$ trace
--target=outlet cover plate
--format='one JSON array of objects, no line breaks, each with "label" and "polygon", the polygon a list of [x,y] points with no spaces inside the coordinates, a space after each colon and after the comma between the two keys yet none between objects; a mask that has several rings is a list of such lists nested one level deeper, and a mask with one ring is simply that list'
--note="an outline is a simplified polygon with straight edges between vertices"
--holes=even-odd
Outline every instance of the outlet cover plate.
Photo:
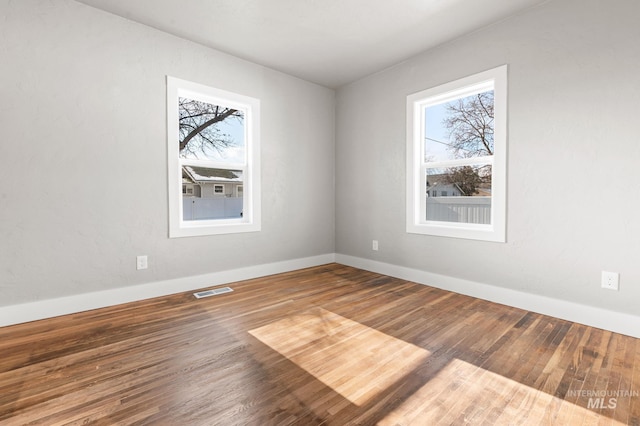
[{"label": "outlet cover plate", "polygon": [[136,261],[136,266],[137,270],[141,270],[149,268],[148,267],[148,257],[145,255],[140,255],[142,256],[137,256]]},{"label": "outlet cover plate", "polygon": [[602,288],[613,290],[619,290],[619,273],[615,272],[602,271],[602,277],[601,284]]}]

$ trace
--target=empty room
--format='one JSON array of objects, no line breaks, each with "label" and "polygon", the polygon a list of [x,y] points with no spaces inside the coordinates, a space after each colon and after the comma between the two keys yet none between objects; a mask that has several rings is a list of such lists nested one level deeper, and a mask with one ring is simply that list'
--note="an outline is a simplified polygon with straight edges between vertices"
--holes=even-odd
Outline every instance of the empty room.
[{"label": "empty room", "polygon": [[635,0],[245,0],[0,0],[0,425],[545,425],[640,425],[640,212],[640,184],[635,177],[640,165],[640,2]]}]

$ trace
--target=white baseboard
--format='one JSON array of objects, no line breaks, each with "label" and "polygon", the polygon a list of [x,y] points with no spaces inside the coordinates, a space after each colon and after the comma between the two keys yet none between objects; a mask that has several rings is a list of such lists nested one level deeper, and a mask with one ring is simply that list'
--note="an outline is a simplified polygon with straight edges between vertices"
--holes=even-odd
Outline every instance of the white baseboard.
[{"label": "white baseboard", "polygon": [[335,254],[335,261],[342,264],[450,291],[554,317],[634,337],[640,338],[640,317],[633,315],[575,303],[571,302],[480,283],[432,273],[424,271],[342,254]]},{"label": "white baseboard", "polygon": [[201,275],[144,284],[27,303],[0,307],[0,327],[43,319],[178,293],[315,266],[336,262],[346,265],[462,294],[599,328],[635,337],[640,339],[640,317],[632,315],[533,294],[437,274],[424,271],[352,256],[331,253],[323,255],[253,266]]},{"label": "white baseboard", "polygon": [[335,262],[335,255],[332,253],[323,255],[259,265],[201,275],[162,281],[89,293],[81,294],[14,305],[0,307],[0,326],[6,326],[90,310],[110,306],[183,292],[290,271]]}]

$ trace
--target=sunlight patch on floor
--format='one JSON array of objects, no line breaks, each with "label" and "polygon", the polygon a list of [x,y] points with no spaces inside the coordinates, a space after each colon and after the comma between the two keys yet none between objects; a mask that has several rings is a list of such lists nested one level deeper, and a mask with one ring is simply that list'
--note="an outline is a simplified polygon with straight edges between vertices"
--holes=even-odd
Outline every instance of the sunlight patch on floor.
[{"label": "sunlight patch on floor", "polygon": [[491,424],[500,425],[523,424],[560,424],[567,425],[598,424],[602,422],[612,425],[620,425],[624,424],[607,417],[604,409],[602,415],[549,394],[522,384],[458,359],[454,359],[444,368],[410,397],[377,424],[381,426],[438,424]]},{"label": "sunlight patch on floor", "polygon": [[369,327],[321,308],[317,308],[278,321],[250,331],[249,333],[303,369],[355,405],[362,405],[410,373],[429,356],[429,351],[388,335]]}]

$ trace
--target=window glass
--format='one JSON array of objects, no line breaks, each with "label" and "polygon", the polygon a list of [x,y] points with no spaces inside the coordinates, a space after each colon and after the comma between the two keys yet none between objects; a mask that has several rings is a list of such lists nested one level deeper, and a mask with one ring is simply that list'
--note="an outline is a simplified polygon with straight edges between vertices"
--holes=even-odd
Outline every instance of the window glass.
[{"label": "window glass", "polygon": [[179,105],[180,157],[186,159],[206,160],[229,163],[245,163],[245,112],[236,108],[180,97],[178,101]]},{"label": "window glass", "polygon": [[255,231],[260,229],[259,158],[259,103],[257,99],[186,81],[167,77],[168,142],[170,211],[170,235],[177,237]]},{"label": "window glass", "polygon": [[407,232],[496,241],[506,241],[506,65],[494,69],[409,95],[407,101]]},{"label": "window glass", "polygon": [[425,107],[425,162],[433,162],[493,155],[494,147],[494,90],[484,92],[460,98],[447,102]]},{"label": "window glass", "polygon": [[427,189],[440,188],[442,197],[435,198],[430,196],[426,198],[426,221],[465,223],[490,225],[491,221],[491,166],[461,166],[443,169],[428,169],[426,177]]}]

